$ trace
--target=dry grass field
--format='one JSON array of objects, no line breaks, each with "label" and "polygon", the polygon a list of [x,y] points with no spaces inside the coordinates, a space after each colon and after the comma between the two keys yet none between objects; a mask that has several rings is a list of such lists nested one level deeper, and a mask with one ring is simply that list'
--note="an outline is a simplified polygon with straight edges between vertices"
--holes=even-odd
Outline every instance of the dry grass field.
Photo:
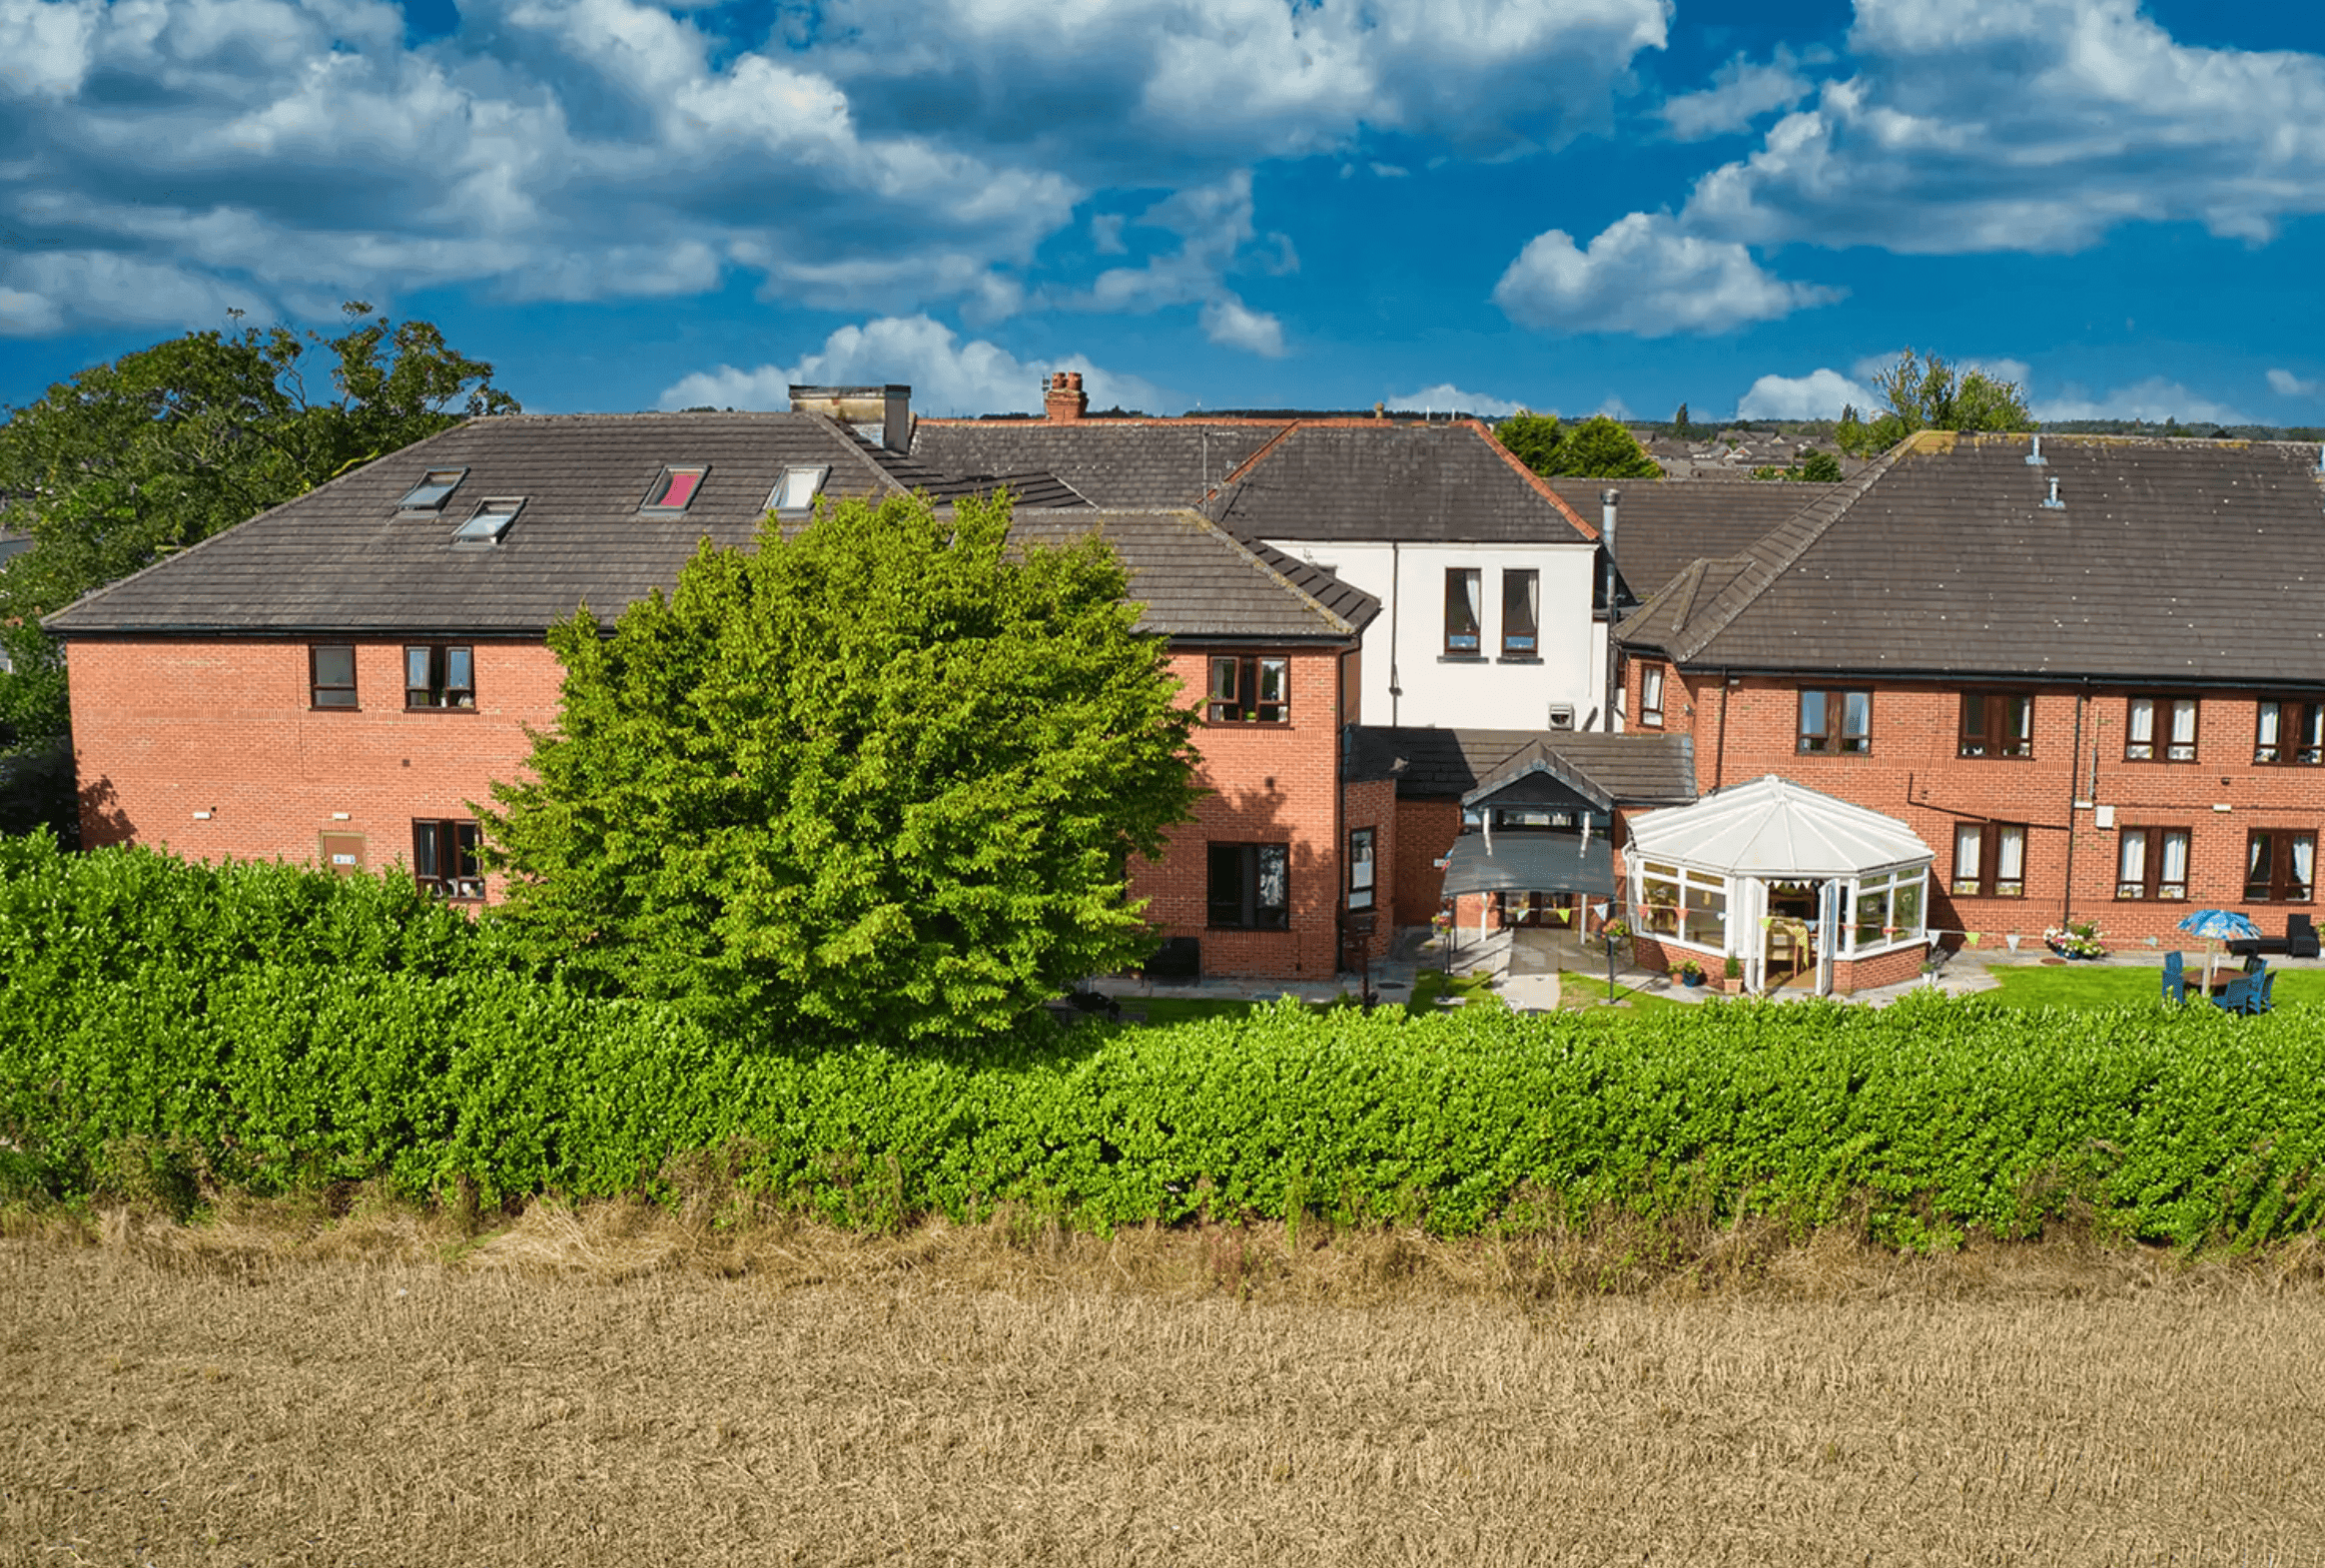
[{"label": "dry grass field", "polygon": [[776,1220],[725,1231],[644,1210],[535,1208],[500,1231],[465,1236],[447,1219],[382,1212],[326,1224],[276,1212],[189,1228],[121,1212],[92,1224],[17,1219],[0,1255],[0,1562],[54,1564],[1232,1563],[1237,1564],[2270,1564],[2325,1563],[2325,1292],[2314,1251],[2212,1267],[2067,1242],[1905,1260],[1850,1242],[1711,1237],[1679,1258],[1617,1234],[1510,1245],[1278,1230],[1134,1232],[1103,1240],[1022,1224],[861,1239]]}]

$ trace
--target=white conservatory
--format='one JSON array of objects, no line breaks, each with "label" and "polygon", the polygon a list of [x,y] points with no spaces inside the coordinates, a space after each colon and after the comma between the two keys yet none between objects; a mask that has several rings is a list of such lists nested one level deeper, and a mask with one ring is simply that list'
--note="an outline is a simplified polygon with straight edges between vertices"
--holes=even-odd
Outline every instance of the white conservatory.
[{"label": "white conservatory", "polygon": [[1694,804],[1630,818],[1624,854],[1628,917],[1643,945],[1662,949],[1669,964],[1693,958],[1717,975],[1730,954],[1741,959],[1745,989],[1756,992],[1795,985],[1828,994],[1909,980],[1927,955],[1926,913],[1934,852],[1906,823],[1773,775],[1713,793]]}]

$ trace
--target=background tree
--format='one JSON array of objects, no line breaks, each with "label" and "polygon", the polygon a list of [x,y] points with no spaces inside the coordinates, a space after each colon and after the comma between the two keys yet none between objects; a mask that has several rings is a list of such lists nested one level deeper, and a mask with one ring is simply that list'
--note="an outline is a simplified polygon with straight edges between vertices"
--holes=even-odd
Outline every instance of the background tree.
[{"label": "background tree", "polygon": [[1678,407],[1672,420],[1674,436],[1679,439],[1691,439],[1693,430],[1688,402],[1683,401]]},{"label": "background tree", "polygon": [[1140,905],[1125,898],[1129,857],[1161,855],[1163,831],[1192,808],[1191,710],[1181,707],[1159,640],[1136,636],[1124,569],[1096,538],[1066,547],[1006,547],[1007,502],[962,503],[949,520],[919,501],[839,502],[791,542],[769,529],[752,550],[700,549],[666,599],[659,593],[626,609],[608,638],[585,610],[549,634],[566,671],[557,731],[535,737],[530,782],[493,787],[503,811],[483,811],[489,860],[515,877],[500,918],[523,949],[591,989],[691,1001],[713,1014],[894,1041],[959,1038],[1005,1030],[1030,1007],[1083,977],[1137,963],[1155,944]]},{"label": "background tree", "polygon": [[1624,426],[1606,415],[1596,415],[1566,430],[1557,417],[1522,411],[1502,420],[1495,428],[1496,438],[1532,471],[1545,476],[1578,476],[1620,478],[1659,477],[1663,472]]},{"label": "background tree", "polygon": [[1886,449],[1916,430],[1930,428],[1965,431],[2029,431],[2036,427],[2019,385],[1971,370],[1957,376],[1953,368],[1935,355],[1923,360],[1909,347],[1898,361],[1875,376],[1875,384],[1890,407],[1862,430],[1860,451]]},{"label": "background tree", "polygon": [[491,366],[453,353],[432,324],[375,318],[368,304],[350,303],[346,331],[333,339],[280,327],[194,333],[83,371],[32,404],[10,408],[0,431],[0,522],[31,535],[35,543],[0,572],[0,638],[14,671],[0,674],[0,729],[29,744],[62,736],[70,719],[62,657],[38,619],[81,596],[356,466],[472,415],[516,411],[516,400],[490,386]]}]

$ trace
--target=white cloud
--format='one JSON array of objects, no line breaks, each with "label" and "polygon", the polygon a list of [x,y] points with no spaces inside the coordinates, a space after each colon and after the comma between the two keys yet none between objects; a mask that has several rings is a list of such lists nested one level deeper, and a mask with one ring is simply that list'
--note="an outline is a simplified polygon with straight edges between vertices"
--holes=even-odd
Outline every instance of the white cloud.
[{"label": "white cloud", "polygon": [[768,365],[746,370],[724,365],[684,377],[660,394],[659,405],[667,410],[704,405],[753,409],[787,409],[789,385],[910,384],[916,412],[935,415],[1041,410],[1047,378],[1056,371],[1080,371],[1093,406],[1126,406],[1160,412],[1177,402],[1173,395],[1139,377],[1105,371],[1078,356],[1049,361],[1023,361],[985,340],[962,343],[952,330],[925,316],[879,319],[834,331],[820,350],[805,354],[791,367]]},{"label": "white cloud", "polygon": [[1372,173],[1377,177],[1387,179],[1401,179],[1409,177],[1410,171],[1402,167],[1386,163],[1374,162],[1369,166]]},{"label": "white cloud", "polygon": [[1215,184],[1183,190],[1153,207],[1137,221],[1139,226],[1174,232],[1181,242],[1177,251],[1153,257],[1144,266],[1116,268],[1101,274],[1087,292],[1049,296],[1046,302],[1067,308],[1142,314],[1175,306],[1198,305],[1201,328],[1210,342],[1273,358],[1284,353],[1280,323],[1273,316],[1250,309],[1224,284],[1223,275],[1241,259],[1270,273],[1297,271],[1297,257],[1287,236],[1269,234],[1267,247],[1255,249],[1251,171],[1239,169]]},{"label": "white cloud", "polygon": [[1660,111],[1676,139],[1688,141],[1745,130],[1762,115],[1799,104],[1813,89],[1815,84],[1798,70],[1800,60],[1781,46],[1769,63],[1753,63],[1738,55],[1715,72],[1713,88],[1669,98]]},{"label": "white cloud", "polygon": [[1763,270],[1743,244],[1708,240],[1683,232],[1668,215],[1635,213],[1613,223],[1583,250],[1564,230],[1551,230],[1531,240],[1497,284],[1493,300],[1513,319],[1527,326],[1571,332],[1620,332],[1653,339],[1680,333],[1716,334],[1839,299],[1840,291],[1784,281]]},{"label": "white cloud", "polygon": [[2317,380],[2304,380],[2285,370],[2279,369],[2269,369],[2266,374],[2267,383],[2271,391],[2278,395],[2287,397],[2316,395],[2325,387],[2325,383]]},{"label": "white cloud", "polygon": [[1761,376],[1738,401],[1737,418],[1813,419],[1838,417],[1846,405],[1854,404],[1864,415],[1884,406],[1880,396],[1863,384],[1833,370],[1821,368],[1804,377]]},{"label": "white cloud", "polygon": [[1285,353],[1280,323],[1274,316],[1249,309],[1232,295],[1223,295],[1205,303],[1200,314],[1200,322],[1206,338],[1212,343],[1272,358]]},{"label": "white cloud", "polygon": [[2118,223],[2193,220],[2217,234],[2265,242],[2288,216],[2325,211],[2325,59],[2309,54],[2197,48],[2178,44],[2131,0],[1859,0],[1848,43],[1854,75],[1825,84],[1811,105],[1772,126],[1756,154],[1704,176],[1680,216],[1687,231],[1754,244],[1874,245],[1901,252],[1951,254],[1997,251],[2070,252],[2093,244]]},{"label": "white cloud", "polygon": [[2059,396],[2032,399],[2030,410],[2040,421],[2091,419],[2134,419],[2158,422],[2175,418],[2183,422],[2207,422],[2229,425],[2254,423],[2245,413],[2190,391],[2184,386],[2158,376],[2093,396],[2070,385]]},{"label": "white cloud", "polygon": [[1524,405],[1482,393],[1464,391],[1450,384],[1438,384],[1407,394],[1390,396],[1385,404],[1391,410],[1435,412],[1467,412],[1496,417],[1506,416],[1521,411]]}]

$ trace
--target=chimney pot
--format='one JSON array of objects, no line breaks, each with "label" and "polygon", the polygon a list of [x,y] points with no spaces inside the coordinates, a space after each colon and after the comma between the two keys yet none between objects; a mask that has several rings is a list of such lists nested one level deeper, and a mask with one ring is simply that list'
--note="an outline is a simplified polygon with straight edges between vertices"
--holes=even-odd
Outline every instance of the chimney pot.
[{"label": "chimney pot", "polygon": [[1054,422],[1075,422],[1082,418],[1087,408],[1087,395],[1083,389],[1081,373],[1058,372],[1054,374],[1045,400],[1045,413]]}]

